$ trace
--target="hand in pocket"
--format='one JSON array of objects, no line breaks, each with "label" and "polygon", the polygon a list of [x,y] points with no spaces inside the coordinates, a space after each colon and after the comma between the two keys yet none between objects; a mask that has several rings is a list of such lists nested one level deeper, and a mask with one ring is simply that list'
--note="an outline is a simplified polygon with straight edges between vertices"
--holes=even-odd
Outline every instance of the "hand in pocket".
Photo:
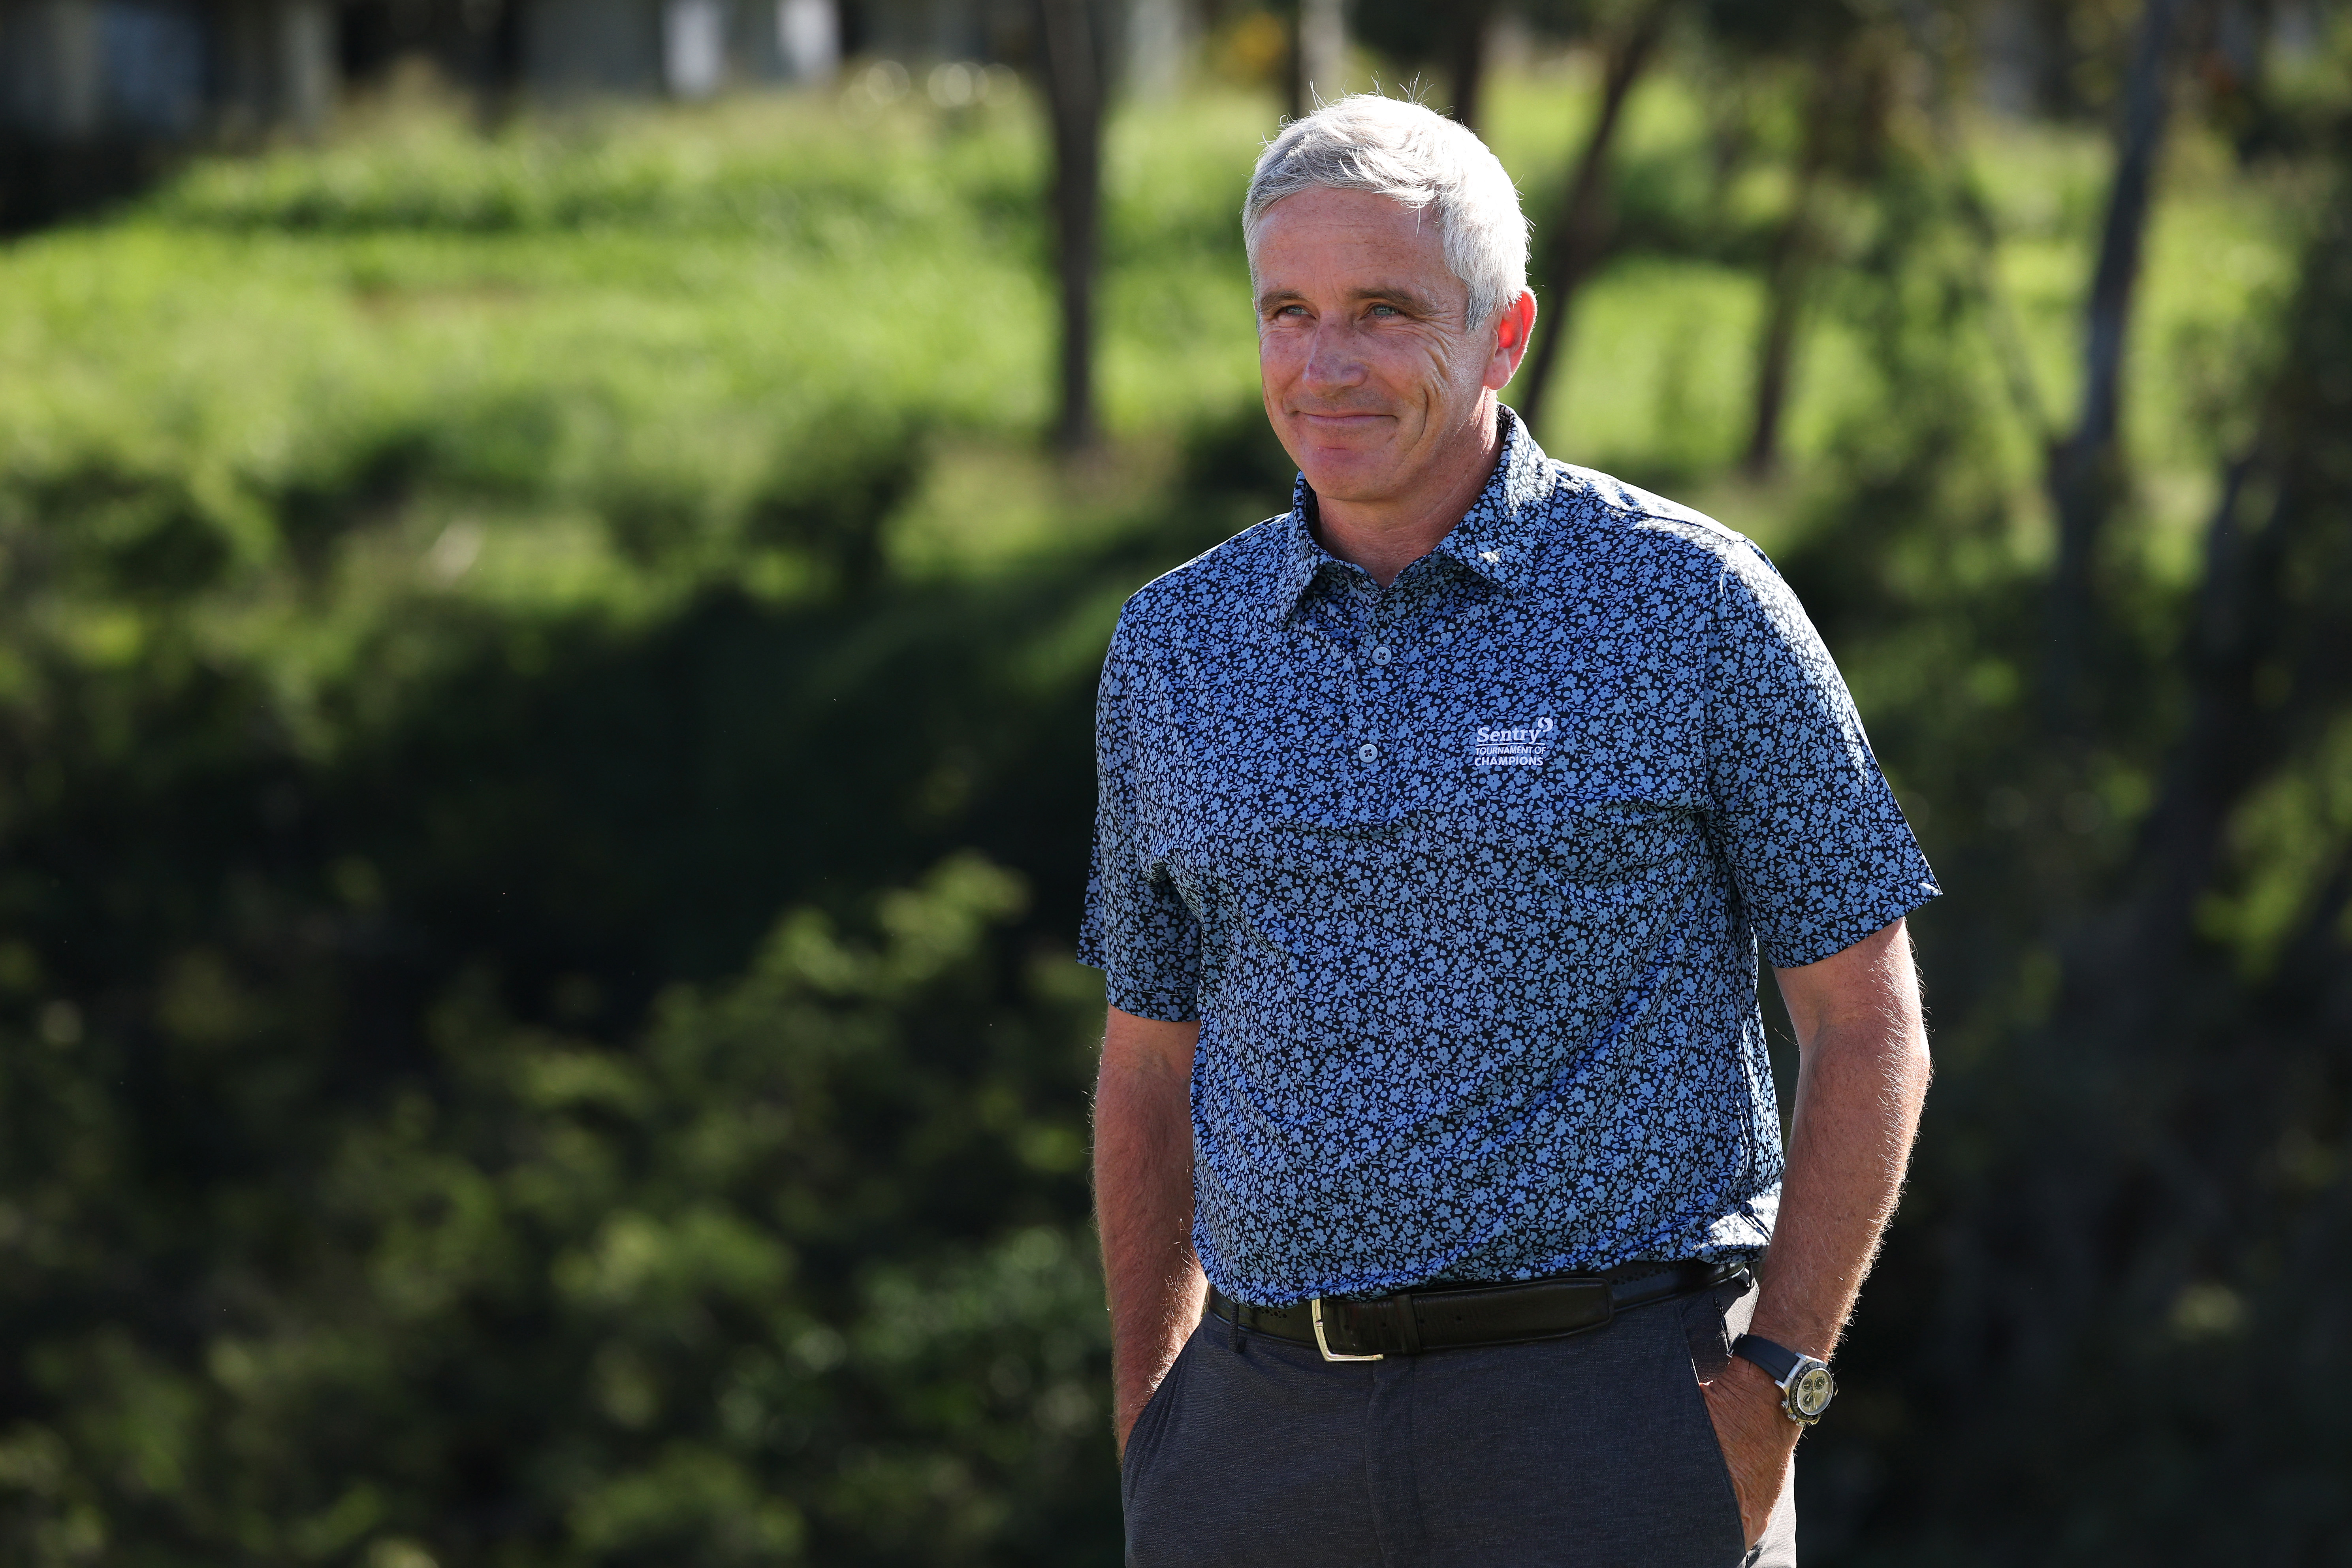
[{"label": "hand in pocket", "polygon": [[1751,1549],[1760,1538],[1788,1481],[1796,1443],[1803,1429],[1781,1410],[1781,1391],[1759,1369],[1735,1358],[1701,1387],[1738,1502],[1745,1544]]}]

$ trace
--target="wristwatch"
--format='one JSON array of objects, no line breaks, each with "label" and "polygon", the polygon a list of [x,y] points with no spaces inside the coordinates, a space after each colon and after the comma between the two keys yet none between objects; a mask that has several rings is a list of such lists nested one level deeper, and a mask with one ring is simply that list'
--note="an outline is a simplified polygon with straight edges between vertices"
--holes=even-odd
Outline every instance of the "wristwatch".
[{"label": "wristwatch", "polygon": [[1732,1354],[1750,1362],[1764,1371],[1783,1392],[1782,1410],[1790,1420],[1808,1427],[1817,1423],[1836,1394],[1836,1384],[1826,1363],[1817,1358],[1800,1353],[1753,1334],[1742,1334],[1731,1346]]}]

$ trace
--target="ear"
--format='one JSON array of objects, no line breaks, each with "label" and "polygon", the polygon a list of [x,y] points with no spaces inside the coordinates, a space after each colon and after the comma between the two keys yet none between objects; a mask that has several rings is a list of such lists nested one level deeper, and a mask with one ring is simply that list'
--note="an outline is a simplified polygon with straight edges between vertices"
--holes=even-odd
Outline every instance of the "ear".
[{"label": "ear", "polygon": [[1528,348],[1537,314],[1537,304],[1533,292],[1525,290],[1496,314],[1492,329],[1494,339],[1484,382],[1487,389],[1500,391],[1516,374]]}]

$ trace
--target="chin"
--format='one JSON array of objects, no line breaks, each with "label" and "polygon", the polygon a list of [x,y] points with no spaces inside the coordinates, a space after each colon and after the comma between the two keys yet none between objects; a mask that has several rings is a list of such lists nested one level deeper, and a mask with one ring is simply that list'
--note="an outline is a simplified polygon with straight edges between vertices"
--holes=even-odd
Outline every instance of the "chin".
[{"label": "chin", "polygon": [[1349,502],[1379,500],[1391,489],[1392,467],[1381,455],[1354,460],[1327,457],[1299,465],[1308,482],[1319,497]]}]

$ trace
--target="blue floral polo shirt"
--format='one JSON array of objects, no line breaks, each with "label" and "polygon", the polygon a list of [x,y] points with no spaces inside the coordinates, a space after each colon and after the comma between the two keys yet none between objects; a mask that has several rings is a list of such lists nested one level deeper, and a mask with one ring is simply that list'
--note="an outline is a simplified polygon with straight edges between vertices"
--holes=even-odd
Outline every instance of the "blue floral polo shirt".
[{"label": "blue floral polo shirt", "polygon": [[1099,817],[1079,956],[1107,972],[1108,1002],[1134,1016],[1202,1024],[1192,1083],[1198,1257],[1221,1290],[1255,1304],[1757,1250],[1769,1239],[1783,1172],[1775,1100],[1755,990],[1757,945],[1780,967],[1825,959],[1939,892],[1874,760],[1841,676],[1795,598],[1753,543],[1706,518],[1594,472],[1549,460],[1507,409],[1505,450],[1491,481],[1452,534],[1384,588],[1317,543],[1303,478],[1292,507],[1144,587],[1125,605],[1099,686]]}]

